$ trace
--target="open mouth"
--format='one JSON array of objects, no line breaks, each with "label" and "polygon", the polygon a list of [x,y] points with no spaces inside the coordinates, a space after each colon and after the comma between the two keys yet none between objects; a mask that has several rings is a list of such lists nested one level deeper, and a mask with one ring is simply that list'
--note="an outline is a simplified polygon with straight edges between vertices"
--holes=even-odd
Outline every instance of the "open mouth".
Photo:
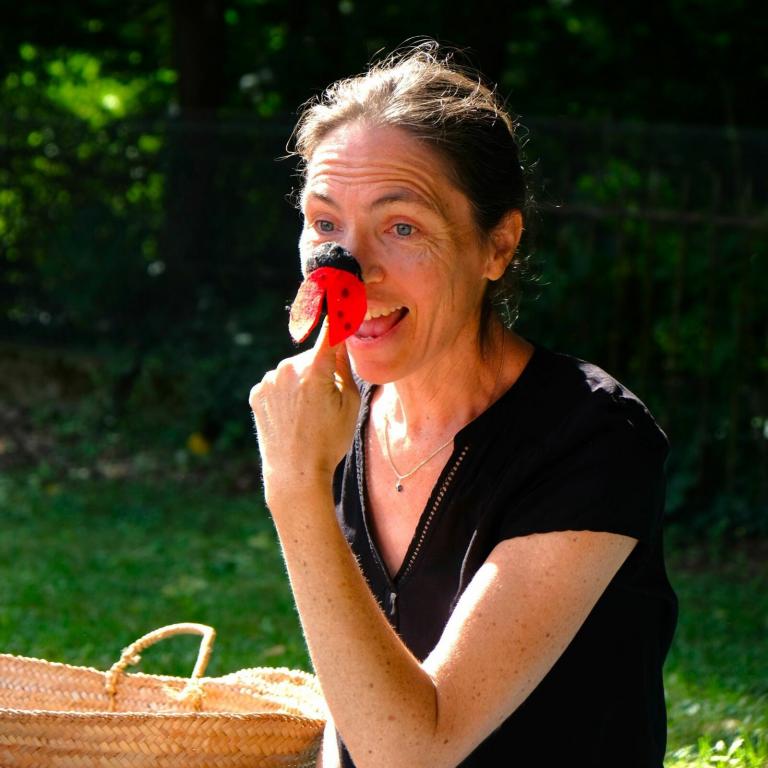
[{"label": "open mouth", "polygon": [[372,310],[369,308],[364,320],[357,331],[355,336],[360,339],[376,339],[381,337],[390,332],[393,328],[399,324],[408,313],[408,309],[404,307],[391,307],[377,310]]}]

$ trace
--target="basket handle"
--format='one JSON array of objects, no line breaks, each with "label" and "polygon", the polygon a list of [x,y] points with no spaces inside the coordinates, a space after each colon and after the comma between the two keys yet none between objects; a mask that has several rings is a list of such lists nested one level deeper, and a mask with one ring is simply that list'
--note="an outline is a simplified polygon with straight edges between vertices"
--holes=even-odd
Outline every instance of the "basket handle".
[{"label": "basket handle", "polygon": [[140,660],[140,655],[145,649],[166,638],[182,634],[196,634],[202,637],[199,653],[189,681],[184,689],[177,697],[181,699],[193,698],[195,709],[199,709],[203,694],[199,681],[204,673],[210,658],[216,631],[211,626],[195,623],[178,623],[156,629],[144,635],[123,650],[120,658],[105,674],[105,691],[110,698],[109,711],[115,711],[118,681],[128,666],[137,664]]}]

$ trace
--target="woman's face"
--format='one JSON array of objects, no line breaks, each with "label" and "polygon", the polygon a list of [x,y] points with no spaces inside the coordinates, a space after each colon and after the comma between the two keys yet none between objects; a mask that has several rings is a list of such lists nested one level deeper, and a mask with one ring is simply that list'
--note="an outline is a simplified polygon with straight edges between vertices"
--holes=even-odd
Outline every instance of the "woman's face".
[{"label": "woman's face", "polygon": [[303,266],[318,244],[334,240],[349,250],[361,264],[368,297],[368,315],[358,332],[347,340],[347,347],[357,374],[374,384],[395,381],[417,372],[445,370],[446,355],[467,361],[467,351],[476,352],[481,306],[486,283],[493,270],[489,268],[490,245],[476,233],[470,202],[449,178],[442,159],[427,146],[398,127],[369,127],[357,123],[338,128],[320,143],[310,159],[302,201],[304,224],[299,247]]}]

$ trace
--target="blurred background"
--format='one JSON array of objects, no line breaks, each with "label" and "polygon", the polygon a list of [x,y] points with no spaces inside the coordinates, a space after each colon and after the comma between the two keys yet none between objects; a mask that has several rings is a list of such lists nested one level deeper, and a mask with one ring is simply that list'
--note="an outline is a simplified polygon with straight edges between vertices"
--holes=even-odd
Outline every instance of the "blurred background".
[{"label": "blurred background", "polygon": [[[523,246],[532,267],[516,326],[521,335],[601,365],[644,399],[670,437],[668,533],[678,588],[692,607],[671,659],[674,765],[706,765],[724,755],[744,766],[766,765],[768,597],[754,586],[768,575],[768,259],[768,4],[745,0],[627,0],[544,0],[513,3],[363,0],[147,0],[3,3],[0,19],[0,515],[7,534],[0,541],[0,649],[103,666],[118,648],[165,620],[205,620],[227,628],[220,671],[262,663],[308,665],[268,518],[263,510],[247,394],[266,369],[291,351],[285,308],[297,289],[299,216],[287,198],[298,185],[295,162],[285,152],[299,105],[337,77],[359,73],[372,58],[417,35],[457,46],[494,83],[522,124],[521,135],[534,201]],[[258,619],[241,607],[250,599],[259,604]]]}]

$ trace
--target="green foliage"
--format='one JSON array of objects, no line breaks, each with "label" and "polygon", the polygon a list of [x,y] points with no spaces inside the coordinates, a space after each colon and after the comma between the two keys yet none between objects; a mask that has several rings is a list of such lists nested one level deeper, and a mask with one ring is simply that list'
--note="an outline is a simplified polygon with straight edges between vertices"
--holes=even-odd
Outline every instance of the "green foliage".
[{"label": "green foliage", "polygon": [[220,450],[254,448],[248,399],[249,390],[265,372],[291,351],[286,339],[275,338],[273,328],[276,318],[284,317],[284,308],[274,299],[265,295],[256,306],[231,313],[226,323],[216,316],[207,324],[203,318],[197,327],[188,327],[186,338],[180,339],[174,335],[147,354],[140,374],[124,408],[125,420],[117,425],[131,435],[155,434],[159,418],[165,427],[154,446],[182,446],[190,433],[198,430]]},{"label": "green foliage", "polygon": [[737,768],[764,768],[768,761],[768,746],[764,740],[753,741],[748,738],[738,736],[729,743],[721,739],[714,742],[705,737],[698,739],[696,745],[689,745],[673,752],[670,760],[665,761],[666,768],[710,768],[718,766],[733,766]]},{"label": "green foliage", "polygon": [[125,84],[113,78],[100,77],[101,63],[97,58],[84,53],[71,53],[66,58],[52,61],[47,66],[49,81],[46,94],[51,103],[61,107],[87,122],[94,128],[101,127],[113,119],[122,118],[135,111],[135,104],[141,96],[141,84],[136,82]]}]

